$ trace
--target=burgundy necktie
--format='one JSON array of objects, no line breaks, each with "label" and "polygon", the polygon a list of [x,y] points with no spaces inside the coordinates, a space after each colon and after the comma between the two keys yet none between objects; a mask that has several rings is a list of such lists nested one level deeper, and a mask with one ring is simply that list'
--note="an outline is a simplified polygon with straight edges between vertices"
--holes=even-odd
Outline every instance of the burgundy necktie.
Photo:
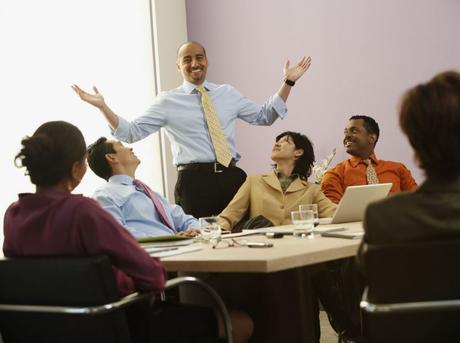
[{"label": "burgundy necktie", "polygon": [[163,204],[162,206],[161,202],[154,192],[145,184],[141,181],[137,179],[133,181],[133,184],[141,189],[152,201],[156,209],[163,224],[170,228],[174,233],[178,233],[177,232],[174,227],[169,221],[164,209]]}]

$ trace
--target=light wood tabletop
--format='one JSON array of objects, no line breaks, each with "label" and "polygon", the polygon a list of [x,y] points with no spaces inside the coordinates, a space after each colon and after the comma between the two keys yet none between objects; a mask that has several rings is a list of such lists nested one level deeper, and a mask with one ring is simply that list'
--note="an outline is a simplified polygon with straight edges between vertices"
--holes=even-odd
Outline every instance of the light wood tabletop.
[{"label": "light wood tabletop", "polygon": [[[272,239],[259,235],[235,238],[239,240],[273,242],[273,248],[249,248],[245,246],[229,247],[222,243],[215,250],[208,244],[203,244],[202,250],[185,254],[162,258],[163,263],[168,271],[187,272],[238,272],[271,273],[343,258],[354,256],[358,250],[360,239],[352,239],[321,237],[318,233],[313,239],[303,238],[298,238],[288,235],[278,239]],[[347,232],[358,232],[363,230],[361,222],[329,225],[320,225],[319,229],[345,227]]]}]

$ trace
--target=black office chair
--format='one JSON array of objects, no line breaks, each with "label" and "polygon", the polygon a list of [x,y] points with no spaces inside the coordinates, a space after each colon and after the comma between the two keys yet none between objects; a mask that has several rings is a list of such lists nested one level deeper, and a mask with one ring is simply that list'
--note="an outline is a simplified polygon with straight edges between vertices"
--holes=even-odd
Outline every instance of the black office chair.
[{"label": "black office chair", "polygon": [[[25,258],[0,260],[0,330],[4,343],[37,342],[118,342],[128,343],[133,342],[125,311],[129,305],[149,300],[153,294],[141,294],[135,293],[120,299],[109,258],[105,256],[96,257],[68,258]],[[230,321],[226,307],[217,293],[208,285],[195,277],[181,277],[167,281],[166,290],[186,284],[192,284],[203,288],[215,300],[224,322],[228,342],[232,341]]]},{"label": "black office chair", "polygon": [[361,302],[364,336],[370,343],[387,342],[395,343],[400,342],[460,342],[460,241],[456,240],[425,242],[391,245],[368,245],[364,257],[364,265],[367,281],[367,285]]}]

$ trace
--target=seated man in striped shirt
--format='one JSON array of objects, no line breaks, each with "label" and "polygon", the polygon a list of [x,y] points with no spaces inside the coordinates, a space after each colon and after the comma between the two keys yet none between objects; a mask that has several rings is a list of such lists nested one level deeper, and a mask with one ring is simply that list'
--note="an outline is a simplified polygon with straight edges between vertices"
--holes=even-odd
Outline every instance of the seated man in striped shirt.
[{"label": "seated man in striped shirt", "polygon": [[374,149],[379,137],[380,130],[378,124],[373,118],[363,115],[357,115],[350,117],[348,126],[344,129],[344,138],[343,143],[347,153],[351,155],[350,159],[341,162],[324,174],[321,184],[321,189],[326,196],[335,203],[339,203],[345,191],[348,186],[362,185],[376,183],[392,183],[391,193],[414,190],[417,185],[410,172],[402,163],[377,159]]},{"label": "seated man in striped shirt", "polygon": [[125,146],[120,142],[102,137],[88,147],[88,164],[94,173],[108,182],[97,189],[92,197],[106,210],[128,231],[136,238],[164,235],[181,234],[193,237],[197,232],[194,228],[199,228],[198,220],[192,216],[185,214],[180,206],[169,203],[164,197],[153,191],[146,185],[140,181],[135,179],[135,173],[140,161],[131,148]]}]

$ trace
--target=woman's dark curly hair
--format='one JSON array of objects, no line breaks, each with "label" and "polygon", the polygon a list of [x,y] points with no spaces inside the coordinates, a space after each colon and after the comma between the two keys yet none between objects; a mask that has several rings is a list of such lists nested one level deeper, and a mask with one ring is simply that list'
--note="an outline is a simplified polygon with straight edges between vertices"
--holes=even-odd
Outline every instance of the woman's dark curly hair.
[{"label": "woman's dark curly hair", "polygon": [[39,187],[48,186],[52,186],[56,184],[65,177],[70,175],[72,166],[76,162],[81,161],[85,158],[86,152],[86,146],[84,138],[81,132],[76,126],[64,121],[52,121],[43,124],[36,130],[32,136],[26,137],[21,141],[22,147],[20,151],[15,157],[15,166],[27,168],[26,175],[29,175],[32,183]]},{"label": "woman's dark curly hair", "polygon": [[290,131],[287,131],[282,133],[276,137],[276,143],[285,136],[289,136],[293,141],[296,149],[302,149],[305,153],[296,160],[294,169],[292,174],[298,174],[299,178],[306,181],[311,174],[311,170],[315,159],[314,153],[313,146],[311,142],[308,137],[302,134]]}]

